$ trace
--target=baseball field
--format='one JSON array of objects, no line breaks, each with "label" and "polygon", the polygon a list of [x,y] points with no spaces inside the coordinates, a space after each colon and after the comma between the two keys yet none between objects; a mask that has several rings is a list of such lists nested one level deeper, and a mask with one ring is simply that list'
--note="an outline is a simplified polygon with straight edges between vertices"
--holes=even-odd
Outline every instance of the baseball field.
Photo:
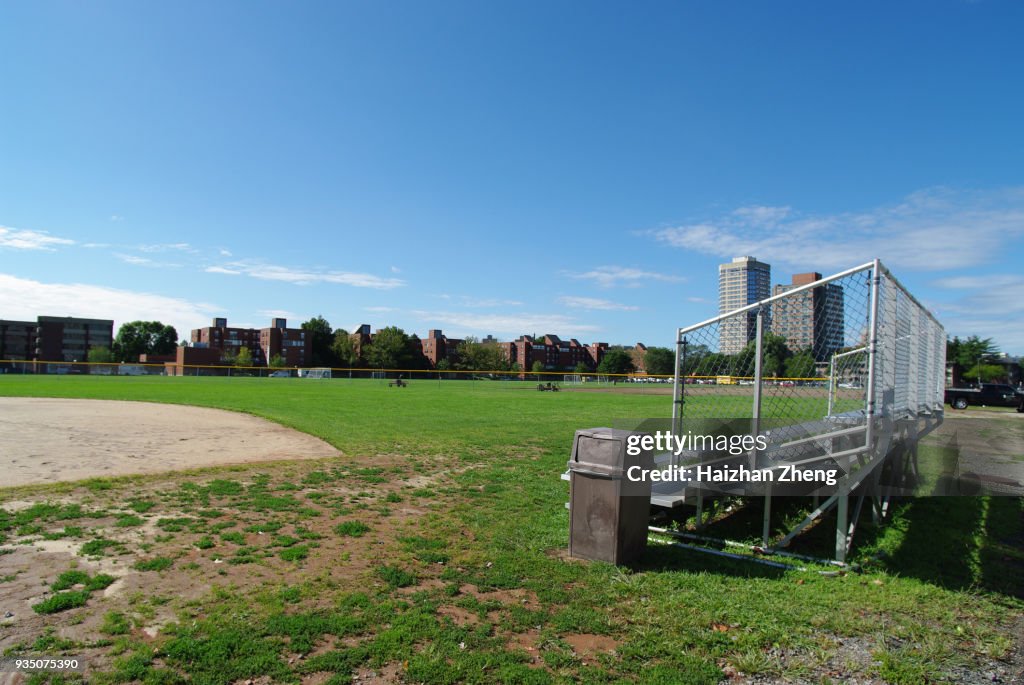
[{"label": "baseball field", "polygon": [[[381,381],[0,375],[0,462],[9,476],[0,492],[0,646],[6,656],[81,656],[87,671],[30,675],[28,682],[166,683],[373,682],[450,683],[638,682],[963,683],[1013,682],[1024,674],[1024,511],[1021,497],[922,498],[902,501],[888,526],[862,521],[850,568],[837,573],[816,564],[786,570],[652,543],[642,563],[632,569],[568,559],[567,485],[561,479],[575,429],[669,414],[671,398],[653,392],[542,392],[498,382],[418,382],[396,389]],[[760,536],[760,508],[737,506],[720,513],[732,535]],[[799,540],[796,551],[822,554],[835,527],[827,520]],[[1022,439],[1021,416],[992,412],[983,429]],[[776,507],[772,526],[780,532],[803,514],[808,503],[794,498]]]}]

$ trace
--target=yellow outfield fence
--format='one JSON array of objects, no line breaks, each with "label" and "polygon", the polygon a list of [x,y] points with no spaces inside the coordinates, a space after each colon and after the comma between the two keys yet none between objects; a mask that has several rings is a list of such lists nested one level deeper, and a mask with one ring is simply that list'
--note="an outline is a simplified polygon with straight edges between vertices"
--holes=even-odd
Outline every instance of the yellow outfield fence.
[{"label": "yellow outfield fence", "polygon": [[[639,384],[672,384],[674,376],[642,373],[613,374],[550,369],[539,371],[506,370],[430,369],[347,367],[285,367],[178,364],[174,362],[148,363],[64,362],[16,360],[0,360],[0,374],[41,375],[138,376],[179,376],[289,378],[324,380],[331,379],[414,380],[513,381],[573,386]],[[683,378],[686,384],[740,386],[753,384],[753,376],[687,375]],[[828,382],[828,377],[765,378],[765,383],[811,385]]]}]

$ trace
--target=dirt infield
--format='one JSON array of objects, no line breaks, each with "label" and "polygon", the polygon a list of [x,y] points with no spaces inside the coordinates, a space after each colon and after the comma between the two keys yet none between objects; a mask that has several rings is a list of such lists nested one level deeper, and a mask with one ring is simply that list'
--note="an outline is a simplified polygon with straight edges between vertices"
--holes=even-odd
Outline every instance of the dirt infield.
[{"label": "dirt infield", "polygon": [[139,402],[29,398],[0,398],[0,487],[76,480],[85,478],[158,473],[207,466],[289,459],[330,457],[339,454],[338,450],[322,440],[256,417],[217,409]]}]

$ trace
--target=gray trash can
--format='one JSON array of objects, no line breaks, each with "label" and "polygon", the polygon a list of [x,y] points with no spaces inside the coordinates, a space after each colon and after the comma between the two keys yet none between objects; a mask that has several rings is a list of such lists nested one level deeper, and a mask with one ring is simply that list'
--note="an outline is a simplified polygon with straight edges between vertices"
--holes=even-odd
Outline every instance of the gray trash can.
[{"label": "gray trash can", "polygon": [[610,562],[614,564],[627,564],[640,557],[646,548],[650,509],[651,484],[649,480],[634,482],[627,478],[627,470],[634,465],[648,470],[654,466],[650,453],[643,452],[634,456],[627,454],[627,438],[633,432],[606,428],[593,428],[575,431],[571,458],[568,464],[570,479],[570,520],[569,553],[571,557]]}]

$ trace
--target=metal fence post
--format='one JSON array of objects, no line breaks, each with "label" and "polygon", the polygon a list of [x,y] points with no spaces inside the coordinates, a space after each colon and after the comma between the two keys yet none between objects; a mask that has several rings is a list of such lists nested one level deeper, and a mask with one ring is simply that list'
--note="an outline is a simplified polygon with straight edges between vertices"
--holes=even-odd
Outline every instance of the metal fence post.
[{"label": "metal fence post", "polygon": [[[681,432],[681,416],[684,399],[683,377],[681,369],[685,355],[686,338],[680,336],[677,329],[677,336],[674,370],[673,400],[672,411],[672,433],[678,436]],[[673,453],[673,457],[672,466],[679,466],[678,459]]]},{"label": "metal fence post", "polygon": [[[752,418],[750,435],[757,436],[760,432],[760,425],[763,375],[763,367],[764,309],[759,307],[756,314],[755,329],[755,355]],[[762,544],[767,547],[770,528],[771,502],[771,489],[769,484],[765,491],[763,502],[763,519]],[[754,470],[757,466],[757,452],[756,447],[749,453],[749,469]]]},{"label": "metal fence post", "polygon": [[[872,263],[871,276],[870,303],[868,333],[868,372],[865,408],[865,449],[869,451],[873,449],[876,417],[876,369],[877,365],[879,292],[881,278],[880,261],[876,259]],[[837,504],[837,515],[835,548],[837,561],[845,561],[849,547],[850,533],[848,510],[849,490],[841,490]]]},{"label": "metal fence post", "polygon": [[[763,371],[763,309],[759,308],[756,315],[755,340],[754,390],[753,399],[751,434],[756,435],[759,431],[759,427],[761,412],[761,406]],[[753,468],[753,462],[750,467]]]}]

